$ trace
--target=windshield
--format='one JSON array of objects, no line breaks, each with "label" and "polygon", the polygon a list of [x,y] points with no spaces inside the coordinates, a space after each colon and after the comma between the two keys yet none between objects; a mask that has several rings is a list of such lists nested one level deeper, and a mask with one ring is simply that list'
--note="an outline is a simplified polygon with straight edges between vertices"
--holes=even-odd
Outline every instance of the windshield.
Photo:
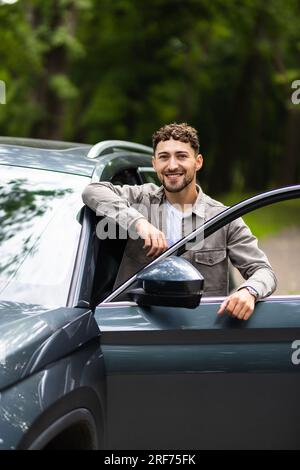
[{"label": "windshield", "polygon": [[84,177],[33,169],[16,167],[1,166],[0,189],[0,300],[5,300],[53,306],[62,306],[66,305],[81,227],[76,217],[81,206],[81,193],[88,181]]}]

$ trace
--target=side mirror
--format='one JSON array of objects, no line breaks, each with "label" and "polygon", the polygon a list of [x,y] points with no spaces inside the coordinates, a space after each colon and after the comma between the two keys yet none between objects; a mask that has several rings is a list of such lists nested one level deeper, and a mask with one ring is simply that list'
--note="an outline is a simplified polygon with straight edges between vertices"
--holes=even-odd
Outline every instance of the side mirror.
[{"label": "side mirror", "polygon": [[128,293],[130,298],[139,305],[146,306],[165,306],[191,308],[195,308],[200,304],[204,283],[204,278],[193,265],[183,258],[171,256],[148,268],[147,267],[137,276],[137,280],[142,284],[142,288],[131,289]]}]

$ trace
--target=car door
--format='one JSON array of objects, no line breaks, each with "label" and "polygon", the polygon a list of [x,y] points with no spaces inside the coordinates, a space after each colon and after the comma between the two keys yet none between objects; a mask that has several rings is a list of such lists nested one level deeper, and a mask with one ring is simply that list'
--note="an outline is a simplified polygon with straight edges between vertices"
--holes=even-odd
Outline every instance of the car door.
[{"label": "car door", "polygon": [[[194,310],[170,307],[143,307],[130,302],[114,302],[122,288],[127,288],[134,282],[134,277],[96,308],[95,316],[101,331],[101,344],[107,375],[107,447],[111,449],[184,449],[253,448],[257,449],[300,448],[300,412],[298,407],[300,384],[300,296],[274,296],[258,303],[255,312],[247,323],[225,316],[219,318],[215,315],[223,298],[203,298],[200,305]],[[201,229],[205,238],[236,218],[254,209],[277,201],[300,196],[300,186],[273,191],[250,199],[231,208],[207,222]],[[154,262],[171,254],[183,252],[185,243],[193,238],[191,234],[171,248]]]}]

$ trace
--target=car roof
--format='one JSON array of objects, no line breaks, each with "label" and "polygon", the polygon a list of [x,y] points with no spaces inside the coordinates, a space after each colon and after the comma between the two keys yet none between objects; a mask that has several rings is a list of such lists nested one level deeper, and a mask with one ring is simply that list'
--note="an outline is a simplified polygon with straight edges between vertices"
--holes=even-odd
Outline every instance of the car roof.
[{"label": "car roof", "polygon": [[[82,143],[36,139],[5,137],[0,137],[0,165],[4,165],[15,166],[59,172],[77,175],[87,177],[94,177],[97,179],[105,166],[110,169],[108,177],[112,174],[129,167],[144,166],[151,167],[151,157],[152,149],[142,145],[131,142],[121,141],[103,141],[93,146],[93,145]],[[96,156],[88,155],[91,149],[96,150]]]},{"label": "car roof", "polygon": [[95,166],[96,162],[87,158],[88,151],[92,148],[92,145],[78,143],[43,140],[6,137],[0,137],[0,165],[9,165],[27,167],[67,173],[91,177]]}]

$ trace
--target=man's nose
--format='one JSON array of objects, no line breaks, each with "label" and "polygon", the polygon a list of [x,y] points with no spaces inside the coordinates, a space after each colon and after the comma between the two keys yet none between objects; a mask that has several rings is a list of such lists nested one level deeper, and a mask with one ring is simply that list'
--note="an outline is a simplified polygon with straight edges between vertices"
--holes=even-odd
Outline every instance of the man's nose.
[{"label": "man's nose", "polygon": [[173,171],[178,168],[178,162],[176,158],[175,157],[171,157],[169,160],[168,164],[169,170]]}]

